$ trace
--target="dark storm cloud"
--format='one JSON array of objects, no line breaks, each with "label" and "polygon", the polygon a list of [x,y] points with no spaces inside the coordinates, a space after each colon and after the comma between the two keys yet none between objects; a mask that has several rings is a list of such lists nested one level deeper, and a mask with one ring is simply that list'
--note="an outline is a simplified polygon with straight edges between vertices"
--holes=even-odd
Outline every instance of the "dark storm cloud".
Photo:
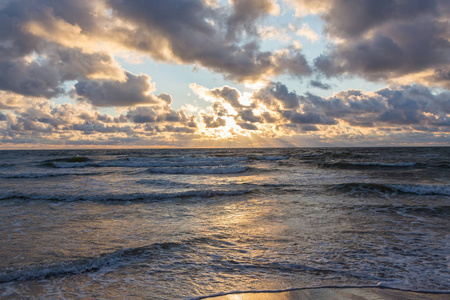
[{"label": "dark storm cloud", "polygon": [[[450,63],[450,24],[445,12],[449,10],[450,2],[444,1],[397,0],[393,1],[364,0],[364,1],[336,0],[332,2],[331,9],[322,16],[326,22],[325,31],[332,36],[342,38],[341,42],[332,47],[329,53],[319,56],[314,62],[316,67],[328,76],[343,74],[362,76],[370,80],[394,80],[398,77],[409,75],[422,76],[416,79],[429,84],[439,84],[445,87],[450,87],[450,82],[445,75]],[[433,83],[433,78],[424,77],[419,73],[433,69],[439,79]],[[411,77],[410,81],[416,80]]]},{"label": "dark storm cloud", "polygon": [[126,81],[122,82],[111,80],[93,80],[79,81],[75,86],[75,90],[78,95],[87,99],[95,106],[127,106],[141,104],[157,104],[168,99],[166,96],[162,96],[166,99],[161,99],[153,95],[147,94],[153,88],[150,82],[150,77],[144,74],[135,75],[126,71]]},{"label": "dark storm cloud", "polygon": [[5,115],[1,112],[0,113],[0,121],[6,121],[7,119]]},{"label": "dark storm cloud", "polygon": [[[200,0],[183,0],[171,1],[163,0],[143,1],[133,0],[129,1],[111,0],[107,1],[117,17],[137,25],[135,30],[124,28],[116,29],[126,37],[121,42],[128,46],[148,53],[158,59],[168,59],[170,55],[176,60],[180,60],[185,63],[197,63],[216,72],[222,73],[229,78],[237,80],[256,80],[265,75],[271,75],[286,73],[297,76],[308,75],[311,71],[303,55],[295,49],[281,53],[261,51],[257,38],[254,34],[251,24],[267,11],[269,1],[234,1],[235,7],[255,7],[255,11],[249,10],[229,13],[225,13],[222,9],[213,9]],[[243,31],[247,33],[246,38],[233,41],[236,31]],[[237,22],[230,22],[234,18]]]}]

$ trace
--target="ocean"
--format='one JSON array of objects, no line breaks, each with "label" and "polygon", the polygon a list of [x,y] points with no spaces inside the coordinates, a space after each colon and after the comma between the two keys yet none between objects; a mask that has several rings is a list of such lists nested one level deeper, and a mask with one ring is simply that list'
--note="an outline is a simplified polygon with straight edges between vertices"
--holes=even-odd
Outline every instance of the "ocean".
[{"label": "ocean", "polygon": [[0,151],[0,299],[55,299],[75,298],[96,299],[194,299],[209,295],[234,291],[255,291],[328,286],[380,286],[413,291],[450,291],[450,147],[425,148],[321,148],[93,150]]}]

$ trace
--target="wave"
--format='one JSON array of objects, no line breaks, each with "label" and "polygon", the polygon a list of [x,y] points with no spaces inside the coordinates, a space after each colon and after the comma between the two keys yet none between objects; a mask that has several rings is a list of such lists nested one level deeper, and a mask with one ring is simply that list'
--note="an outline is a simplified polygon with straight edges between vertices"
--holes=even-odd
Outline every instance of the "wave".
[{"label": "wave", "polygon": [[11,163],[0,163],[0,168],[10,168],[15,166],[15,164]]},{"label": "wave", "polygon": [[123,255],[125,254],[125,250],[121,250],[108,254],[101,255],[93,258],[63,262],[56,264],[29,265],[18,269],[10,268],[0,272],[0,283],[3,283],[15,281],[24,281],[36,279],[44,279],[54,277],[79,274],[97,270],[103,267],[116,264],[123,259]]},{"label": "wave", "polygon": [[414,162],[394,163],[390,163],[370,162],[336,162],[332,163],[322,163],[321,166],[327,168],[353,169],[379,168],[406,168],[410,167],[419,166],[419,164]]},{"label": "wave", "polygon": [[324,155],[324,153],[316,153],[312,154],[307,154],[297,155],[297,158],[312,158],[323,157]]},{"label": "wave", "polygon": [[150,168],[145,171],[151,173],[174,174],[226,174],[243,173],[250,168],[246,166],[213,166],[211,167],[164,167]]},{"label": "wave", "polygon": [[93,161],[87,158],[85,160],[81,159],[77,160],[71,159],[59,159],[46,161],[41,164],[41,166],[53,168],[83,168],[87,167],[98,168],[108,168],[112,167],[127,168],[140,168],[163,167],[191,167],[222,166],[226,166],[238,164],[248,160],[247,157],[182,157],[158,158],[159,157],[148,158],[138,158],[131,157],[124,159],[97,161]]},{"label": "wave", "polygon": [[11,267],[0,271],[0,283],[16,281],[25,281],[38,279],[38,280],[50,278],[81,274],[90,272],[94,272],[106,267],[117,267],[141,260],[150,255],[156,250],[167,249],[184,245],[181,243],[167,242],[165,243],[158,243],[148,246],[124,249],[121,249],[114,252],[101,254],[91,258],[80,259],[62,262],[54,264],[49,263],[29,265],[18,267]]},{"label": "wave", "polygon": [[163,242],[139,247],[120,249],[116,251],[108,253],[104,253],[88,258],[65,261],[56,263],[33,264],[14,267],[9,267],[0,271],[0,283],[4,283],[16,281],[22,281],[37,280],[81,274],[100,271],[103,268],[116,268],[147,260],[157,255],[162,253],[166,256],[168,251],[175,250],[186,250],[194,246],[201,244],[205,244],[219,246],[227,243],[207,237],[197,237],[178,242]]},{"label": "wave", "polygon": [[0,173],[0,178],[9,179],[28,179],[47,178],[51,177],[70,176],[89,176],[104,175],[109,173],[111,172],[66,172],[62,173],[22,173],[10,174]]},{"label": "wave", "polygon": [[354,192],[373,192],[386,194],[395,193],[411,194],[422,195],[441,195],[450,196],[450,185],[431,185],[397,184],[391,184],[369,183],[345,183],[343,184],[334,185],[333,188],[341,191],[353,193]]},{"label": "wave", "polygon": [[58,169],[63,168],[61,169],[72,168],[77,168],[96,167],[101,167],[99,164],[83,162],[78,162],[74,163],[68,162],[45,162],[47,163],[42,163],[41,166],[49,168],[54,168]]},{"label": "wave", "polygon": [[82,195],[57,195],[51,194],[47,195],[43,194],[38,195],[34,194],[16,193],[8,193],[0,194],[0,200],[22,199],[23,200],[64,201],[70,202],[77,201],[119,201],[117,202],[140,201],[147,202],[162,200],[167,200],[185,198],[210,198],[220,196],[232,196],[243,195],[254,191],[251,189],[238,189],[236,190],[192,190],[180,192],[168,193],[144,193],[124,194]]},{"label": "wave", "polygon": [[62,158],[46,160],[42,163],[48,163],[59,162],[76,163],[84,163],[90,161],[91,161],[91,159],[87,157],[83,156],[75,156],[71,157]]},{"label": "wave", "polygon": [[257,160],[271,161],[274,160],[286,160],[290,158],[290,156],[253,156],[255,157],[250,157]]}]

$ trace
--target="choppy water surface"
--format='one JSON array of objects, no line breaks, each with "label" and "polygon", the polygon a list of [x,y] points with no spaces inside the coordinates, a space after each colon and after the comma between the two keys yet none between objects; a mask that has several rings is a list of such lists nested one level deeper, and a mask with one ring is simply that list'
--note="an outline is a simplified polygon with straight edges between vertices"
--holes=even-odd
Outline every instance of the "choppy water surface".
[{"label": "choppy water surface", "polygon": [[450,148],[330,148],[322,149],[102,150],[68,151],[0,151],[0,298],[32,297],[51,298],[124,298],[180,299],[238,290],[259,290],[342,285],[362,286],[379,284],[401,289],[450,291]]}]

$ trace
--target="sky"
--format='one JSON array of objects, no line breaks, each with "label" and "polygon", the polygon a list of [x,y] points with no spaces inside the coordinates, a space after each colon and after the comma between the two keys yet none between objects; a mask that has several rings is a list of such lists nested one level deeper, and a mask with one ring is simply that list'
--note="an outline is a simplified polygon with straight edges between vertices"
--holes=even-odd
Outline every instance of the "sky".
[{"label": "sky", "polygon": [[101,148],[268,147],[386,146],[450,146],[450,0],[96,0],[0,0],[0,149]]}]

